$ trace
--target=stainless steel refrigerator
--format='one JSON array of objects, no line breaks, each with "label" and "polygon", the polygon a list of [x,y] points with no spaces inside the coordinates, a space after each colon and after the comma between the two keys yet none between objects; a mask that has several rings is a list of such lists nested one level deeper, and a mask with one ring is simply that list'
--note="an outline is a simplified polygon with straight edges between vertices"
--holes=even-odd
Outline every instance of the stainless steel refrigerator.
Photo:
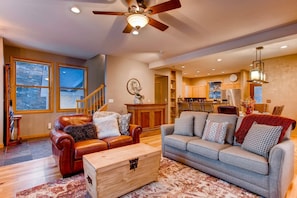
[{"label": "stainless steel refrigerator", "polygon": [[229,89],[225,90],[221,90],[221,98],[223,101],[227,100],[230,105],[240,107],[241,99],[241,90],[239,89]]}]

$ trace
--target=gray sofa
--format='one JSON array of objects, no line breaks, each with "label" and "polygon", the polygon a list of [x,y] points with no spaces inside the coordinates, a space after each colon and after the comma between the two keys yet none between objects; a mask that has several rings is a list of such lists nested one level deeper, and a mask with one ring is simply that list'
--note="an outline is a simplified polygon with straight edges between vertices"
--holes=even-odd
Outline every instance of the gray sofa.
[{"label": "gray sofa", "polygon": [[[181,113],[181,116],[175,120],[175,124],[165,124],[161,126],[162,140],[162,150],[163,156],[185,164],[209,174],[246,189],[252,192],[265,197],[274,198],[285,197],[294,175],[294,145],[290,138],[290,132],[295,126],[296,122],[292,119],[292,124],[287,128],[284,136],[280,142],[275,142],[267,148],[269,152],[259,153],[253,151],[253,144],[264,138],[267,143],[266,137],[270,138],[272,135],[266,135],[262,138],[252,139],[256,137],[251,137],[255,132],[257,128],[255,122],[255,128],[250,128],[242,143],[238,143],[234,135],[241,125],[243,118],[236,115],[220,114],[201,112],[186,111]],[[211,131],[226,129],[226,134],[223,138],[223,142],[217,142],[222,141],[222,137],[214,137],[219,135],[210,135]],[[265,115],[266,120],[271,120],[269,115]],[[267,125],[257,125],[261,129]],[[273,130],[282,130],[283,127],[277,129],[274,126]],[[255,134],[262,134],[262,131]],[[211,127],[217,127],[215,130]],[[277,141],[281,140],[277,138]]]}]

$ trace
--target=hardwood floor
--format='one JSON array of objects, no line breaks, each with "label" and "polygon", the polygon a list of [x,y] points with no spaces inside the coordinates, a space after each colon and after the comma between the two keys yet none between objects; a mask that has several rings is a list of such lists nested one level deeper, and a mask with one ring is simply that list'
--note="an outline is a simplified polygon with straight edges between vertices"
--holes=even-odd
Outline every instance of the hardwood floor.
[{"label": "hardwood floor", "polygon": [[[34,160],[21,163],[0,167],[0,196],[9,198],[10,197],[15,197],[16,192],[36,186],[45,183],[53,181],[61,177],[58,169],[52,156],[40,159]],[[294,177],[292,184],[289,190],[288,190],[286,198],[293,198],[297,197],[297,166],[296,168],[297,160],[297,136],[292,138],[295,144],[295,151],[294,160],[295,164]],[[156,135],[141,137],[141,142],[148,144],[152,146],[161,148],[161,134]]]}]

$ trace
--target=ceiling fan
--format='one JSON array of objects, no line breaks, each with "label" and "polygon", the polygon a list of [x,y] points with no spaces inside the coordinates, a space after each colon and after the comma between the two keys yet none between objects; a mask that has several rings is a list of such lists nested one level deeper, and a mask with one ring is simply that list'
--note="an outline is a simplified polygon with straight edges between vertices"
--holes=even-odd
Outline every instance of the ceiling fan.
[{"label": "ceiling fan", "polygon": [[178,8],[182,7],[181,6],[181,4],[179,0],[172,0],[162,3],[149,7],[146,6],[145,0],[126,0],[126,1],[128,5],[128,12],[121,12],[99,11],[93,11],[94,14],[109,15],[119,15],[126,16],[127,18],[128,23],[125,28],[124,27],[123,33],[130,33],[133,29],[134,33],[138,34],[138,30],[147,25],[148,24],[162,31],[165,31],[168,27],[167,25],[156,20],[149,16]]}]

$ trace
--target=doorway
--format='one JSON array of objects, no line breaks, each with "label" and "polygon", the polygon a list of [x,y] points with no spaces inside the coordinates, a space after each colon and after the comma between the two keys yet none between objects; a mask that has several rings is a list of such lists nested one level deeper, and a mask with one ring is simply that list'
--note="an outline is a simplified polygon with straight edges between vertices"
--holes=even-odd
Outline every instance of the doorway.
[{"label": "doorway", "polygon": [[155,76],[155,103],[158,104],[167,104],[166,106],[166,110],[165,117],[166,123],[168,123],[168,111],[169,113],[168,105],[168,76],[156,75]]}]

